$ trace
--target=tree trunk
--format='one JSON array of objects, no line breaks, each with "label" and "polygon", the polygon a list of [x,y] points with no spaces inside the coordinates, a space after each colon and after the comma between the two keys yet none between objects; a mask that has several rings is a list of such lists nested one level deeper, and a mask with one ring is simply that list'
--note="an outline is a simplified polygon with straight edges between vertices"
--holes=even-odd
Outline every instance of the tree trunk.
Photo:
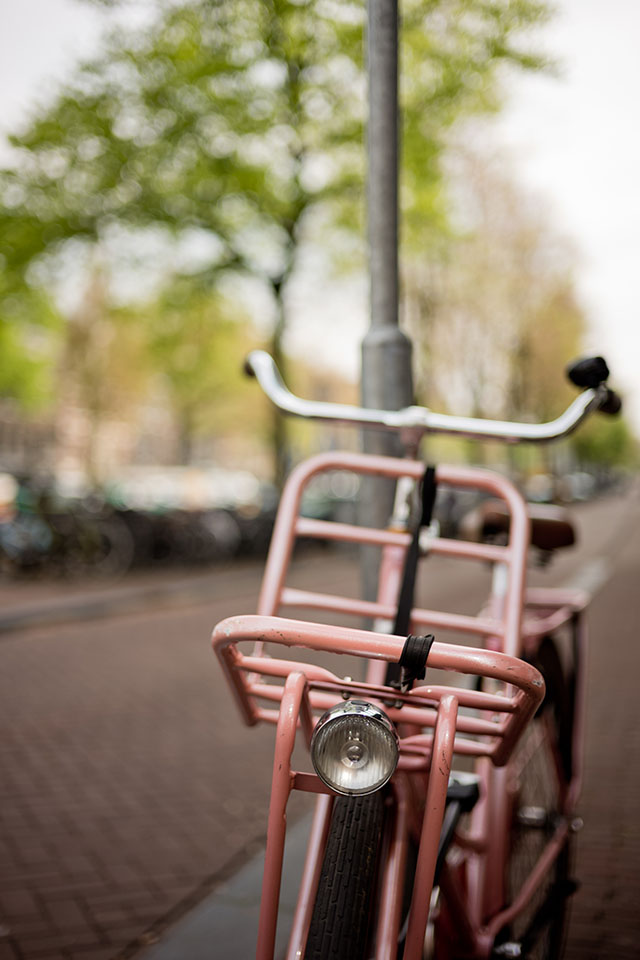
[{"label": "tree trunk", "polygon": [[[288,433],[285,418],[277,408],[273,406],[271,432],[273,482],[279,491],[283,487],[290,463],[290,454],[288,440]],[[271,354],[286,384],[287,383],[286,368],[286,361],[283,349],[283,340],[286,324],[283,297],[283,282],[273,282],[273,289],[276,308],[276,319],[270,345]]]},{"label": "tree trunk", "polygon": [[193,417],[191,411],[183,410],[178,418],[179,422],[179,432],[177,446],[177,455],[179,464],[186,466],[190,465],[193,454],[193,441],[194,437],[193,422]]}]

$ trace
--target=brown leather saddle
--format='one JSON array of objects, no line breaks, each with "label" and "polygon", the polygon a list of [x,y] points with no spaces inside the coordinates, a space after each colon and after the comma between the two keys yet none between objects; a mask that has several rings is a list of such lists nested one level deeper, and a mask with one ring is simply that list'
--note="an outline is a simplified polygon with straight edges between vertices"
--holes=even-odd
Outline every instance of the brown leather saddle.
[{"label": "brown leather saddle", "polygon": [[[551,552],[557,549],[574,545],[576,541],[575,530],[568,511],[563,507],[552,505],[527,504],[531,523],[531,545],[545,552]],[[510,527],[510,517],[506,505],[501,500],[486,500],[464,517],[460,526],[460,533],[464,538],[477,542],[493,542],[507,538]]]}]

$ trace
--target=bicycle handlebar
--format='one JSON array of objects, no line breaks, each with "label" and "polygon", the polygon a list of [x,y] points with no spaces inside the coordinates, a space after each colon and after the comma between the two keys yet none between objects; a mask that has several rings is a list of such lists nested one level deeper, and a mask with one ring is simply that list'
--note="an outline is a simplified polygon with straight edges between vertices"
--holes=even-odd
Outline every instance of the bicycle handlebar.
[{"label": "bicycle handlebar", "polygon": [[295,416],[356,426],[373,427],[397,431],[416,441],[426,434],[444,434],[475,439],[493,440],[511,443],[526,442],[547,442],[559,439],[569,434],[594,410],[606,403],[610,392],[604,383],[583,391],[557,419],[543,424],[516,423],[439,414],[421,406],[409,406],[396,411],[389,411],[350,405],[305,400],[292,394],[284,384],[273,358],[265,351],[257,350],[250,353],[245,363],[246,372],[254,376],[267,396],[280,410]]}]

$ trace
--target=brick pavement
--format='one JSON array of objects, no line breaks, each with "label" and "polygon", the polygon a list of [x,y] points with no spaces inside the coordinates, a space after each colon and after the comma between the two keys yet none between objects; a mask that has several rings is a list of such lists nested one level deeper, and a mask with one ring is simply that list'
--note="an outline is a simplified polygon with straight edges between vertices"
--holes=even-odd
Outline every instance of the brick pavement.
[{"label": "brick pavement", "polygon": [[[262,565],[249,563],[226,569],[212,568],[208,581],[198,573],[177,590],[170,574],[114,587],[115,615],[106,618],[109,589],[90,585],[90,613],[98,608],[102,619],[79,621],[78,586],[69,589],[70,622],[18,630],[0,635],[0,702],[3,708],[0,749],[0,960],[98,960],[131,956],[211,889],[212,885],[256,849],[263,838],[270,781],[271,728],[247,729],[242,727],[208,643],[212,627],[221,618],[241,611],[254,612]],[[358,569],[345,557],[303,553],[296,564],[299,585],[323,585],[330,590],[354,588]],[[62,585],[41,583],[0,590],[3,616],[10,618],[9,603],[20,609],[20,621],[26,604],[48,606],[60,620]],[[136,612],[135,589],[147,597],[146,608]]]},{"label": "brick pavement", "polygon": [[256,773],[254,791],[229,801],[220,799],[220,779],[242,777],[242,768],[267,748],[268,732],[239,730],[233,746],[227,742],[225,724],[230,705],[207,641],[212,625],[222,616],[254,607],[260,567],[212,573],[212,600],[186,609],[161,609],[128,616],[5,635],[0,643],[2,723],[1,766],[0,912],[5,935],[0,941],[0,960],[89,960],[105,960],[131,951],[153,924],[166,920],[206,893],[208,879],[265,830],[262,815],[268,788],[268,770]]},{"label": "brick pavement", "polygon": [[[212,625],[223,616],[254,608],[260,568],[249,566],[211,572],[211,594],[180,608],[176,597],[165,607],[156,597],[149,610],[93,621],[31,629],[0,637],[0,701],[2,708],[0,807],[0,960],[103,960],[131,956],[204,895],[258,845],[263,835],[270,774],[272,730],[241,728],[207,642]],[[637,834],[634,822],[639,791],[637,767],[626,762],[619,748],[619,732],[626,732],[630,746],[638,742],[633,710],[635,671],[622,675],[624,694],[616,698],[616,709],[604,724],[602,685],[593,685],[587,782],[583,807],[587,824],[580,843],[581,872],[589,874],[574,906],[570,959],[610,956],[607,944],[616,944],[615,956],[630,958],[638,928],[632,899],[637,888]],[[616,660],[627,662],[637,616],[638,549],[629,535],[616,559],[620,574],[594,606],[594,633],[607,638],[592,658],[593,676],[606,677],[617,663],[608,656],[615,635]],[[298,565],[299,580],[341,593],[357,575],[343,556],[308,555]],[[601,503],[587,507],[586,553],[612,549],[623,512],[620,505]],[[450,600],[458,590],[474,605],[474,587],[449,578],[434,581],[434,590]],[[609,628],[612,609],[619,609],[632,593],[636,603],[635,624],[628,618],[614,634]],[[612,770],[626,789],[611,791],[605,777]],[[571,570],[568,557],[558,564],[559,572]],[[638,506],[636,502],[632,528],[638,530]]]},{"label": "brick pavement", "polygon": [[640,721],[638,715],[640,696],[640,499],[637,493],[630,501],[623,534],[616,538],[609,552],[613,565],[612,577],[594,600],[590,613],[590,638],[585,773],[580,810],[586,825],[578,837],[576,871],[581,887],[573,899],[567,960],[636,960],[640,955]]}]

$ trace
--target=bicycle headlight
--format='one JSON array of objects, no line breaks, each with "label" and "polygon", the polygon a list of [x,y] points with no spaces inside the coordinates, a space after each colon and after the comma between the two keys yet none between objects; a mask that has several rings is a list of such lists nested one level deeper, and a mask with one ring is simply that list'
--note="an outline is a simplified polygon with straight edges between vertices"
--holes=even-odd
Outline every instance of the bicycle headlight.
[{"label": "bicycle headlight", "polygon": [[364,701],[349,700],[328,710],[319,720],[315,728],[311,743],[311,759],[317,774],[326,785],[340,794],[359,795],[371,793],[382,787],[394,773],[398,759],[398,737],[389,719],[380,709]]}]

